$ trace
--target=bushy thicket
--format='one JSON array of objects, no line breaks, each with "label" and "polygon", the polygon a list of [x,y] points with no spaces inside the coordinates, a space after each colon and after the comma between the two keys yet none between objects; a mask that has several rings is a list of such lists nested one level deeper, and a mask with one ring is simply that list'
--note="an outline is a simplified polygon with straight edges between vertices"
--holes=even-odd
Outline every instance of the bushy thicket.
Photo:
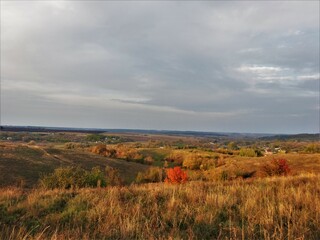
[{"label": "bushy thicket", "polygon": [[119,144],[115,146],[108,146],[105,144],[100,144],[96,146],[94,146],[91,150],[91,152],[108,157],[115,158],[123,159],[129,161],[134,161],[142,163],[144,163],[143,156],[135,149],[125,145],[121,144]]},{"label": "bushy thicket", "polygon": [[239,152],[239,155],[245,157],[257,157],[257,154],[255,150],[250,148],[241,148]]},{"label": "bushy thicket", "polygon": [[107,167],[104,173],[99,167],[95,167],[88,171],[79,167],[66,167],[64,168],[59,168],[55,169],[53,173],[48,175],[42,176],[40,180],[40,186],[41,186],[47,189],[53,189],[57,188],[62,189],[78,188],[91,187],[104,187],[108,185],[121,185],[122,181],[117,170],[113,169],[114,168]]},{"label": "bushy thicket", "polygon": [[194,154],[194,153],[186,156],[183,162],[183,167],[184,167],[191,170],[200,170],[198,169],[204,170],[208,170],[208,169],[216,167],[218,164],[218,155],[213,156],[203,156],[199,154]]},{"label": "bushy thicket", "polygon": [[241,148],[238,152],[239,156],[246,157],[260,157],[264,156],[264,155],[261,149],[257,148]]}]

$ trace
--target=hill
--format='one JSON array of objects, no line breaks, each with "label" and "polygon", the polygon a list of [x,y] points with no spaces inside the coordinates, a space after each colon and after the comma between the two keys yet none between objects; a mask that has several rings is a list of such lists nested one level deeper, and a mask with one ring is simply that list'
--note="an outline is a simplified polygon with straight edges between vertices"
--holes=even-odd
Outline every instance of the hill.
[{"label": "hill", "polygon": [[284,141],[320,141],[320,133],[315,133],[317,134],[295,134],[289,135],[285,134],[268,136],[264,136],[259,138],[259,140],[266,140],[273,141],[277,140]]},{"label": "hill", "polygon": [[[319,177],[320,173],[320,146],[318,141],[287,141],[260,140],[255,136],[240,138],[236,137],[231,141],[223,136],[211,138],[195,136],[124,132],[118,133],[50,132],[0,132],[0,239],[320,239],[320,201]],[[103,171],[109,165],[112,169],[104,172],[100,182],[96,180],[94,171],[89,174],[77,168],[66,168],[68,174],[49,176],[42,186],[37,184],[40,176],[54,172],[58,167],[80,166],[88,171],[97,166]],[[166,176],[176,177],[172,168],[177,166],[187,182],[183,184],[170,184],[164,181]],[[115,168],[126,184],[112,184],[110,180]],[[89,184],[81,184],[83,179],[87,181],[92,180]]]},{"label": "hill", "polygon": [[79,149],[65,149],[63,145],[59,146],[37,145],[31,145],[20,143],[0,143],[0,187],[12,185],[17,185],[21,184],[27,187],[31,187],[36,184],[41,174],[47,174],[53,172],[53,170],[59,167],[74,166],[80,166],[88,170],[94,167],[99,166],[102,170],[107,166],[118,169],[120,174],[124,179],[126,183],[132,182],[138,172],[146,170],[149,166],[133,162],[129,162],[122,160],[117,160],[108,158]]}]

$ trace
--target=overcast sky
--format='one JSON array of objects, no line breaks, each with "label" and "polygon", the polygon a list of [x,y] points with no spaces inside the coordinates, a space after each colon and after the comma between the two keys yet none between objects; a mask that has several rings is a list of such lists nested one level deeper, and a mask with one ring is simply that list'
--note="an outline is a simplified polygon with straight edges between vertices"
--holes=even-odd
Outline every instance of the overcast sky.
[{"label": "overcast sky", "polygon": [[78,127],[155,129],[216,131],[221,132],[284,133],[319,132],[319,1],[217,1],[211,2],[127,1],[1,1],[1,114],[2,124]]}]

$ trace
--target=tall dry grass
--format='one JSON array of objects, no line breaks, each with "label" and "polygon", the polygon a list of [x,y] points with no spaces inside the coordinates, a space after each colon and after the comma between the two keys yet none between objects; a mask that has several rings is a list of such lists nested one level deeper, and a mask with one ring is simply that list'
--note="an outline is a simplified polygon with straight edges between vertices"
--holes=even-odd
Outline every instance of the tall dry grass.
[{"label": "tall dry grass", "polygon": [[0,193],[0,239],[320,239],[320,175],[312,174],[306,174],[297,176],[257,179],[253,181],[211,182],[192,182],[182,185],[156,184],[134,185],[127,187],[112,187],[96,189],[62,190],[44,190],[36,189],[27,193],[20,189],[2,189]]}]

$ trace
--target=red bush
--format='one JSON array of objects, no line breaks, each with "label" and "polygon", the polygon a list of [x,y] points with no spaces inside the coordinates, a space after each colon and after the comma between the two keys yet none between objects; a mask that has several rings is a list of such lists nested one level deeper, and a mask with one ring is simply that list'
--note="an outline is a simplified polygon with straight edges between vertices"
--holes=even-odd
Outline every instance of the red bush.
[{"label": "red bush", "polygon": [[188,179],[186,172],[185,172],[179,167],[175,167],[173,168],[167,169],[167,176],[165,180],[165,182],[170,183],[185,183]]},{"label": "red bush", "polygon": [[273,159],[272,162],[277,168],[277,171],[278,175],[286,175],[290,173],[290,169],[289,167],[286,159]]},{"label": "red bush", "polygon": [[272,159],[270,164],[265,165],[263,168],[263,169],[269,176],[280,175],[288,175],[290,172],[290,168],[288,164],[286,159],[281,158],[279,159]]}]

